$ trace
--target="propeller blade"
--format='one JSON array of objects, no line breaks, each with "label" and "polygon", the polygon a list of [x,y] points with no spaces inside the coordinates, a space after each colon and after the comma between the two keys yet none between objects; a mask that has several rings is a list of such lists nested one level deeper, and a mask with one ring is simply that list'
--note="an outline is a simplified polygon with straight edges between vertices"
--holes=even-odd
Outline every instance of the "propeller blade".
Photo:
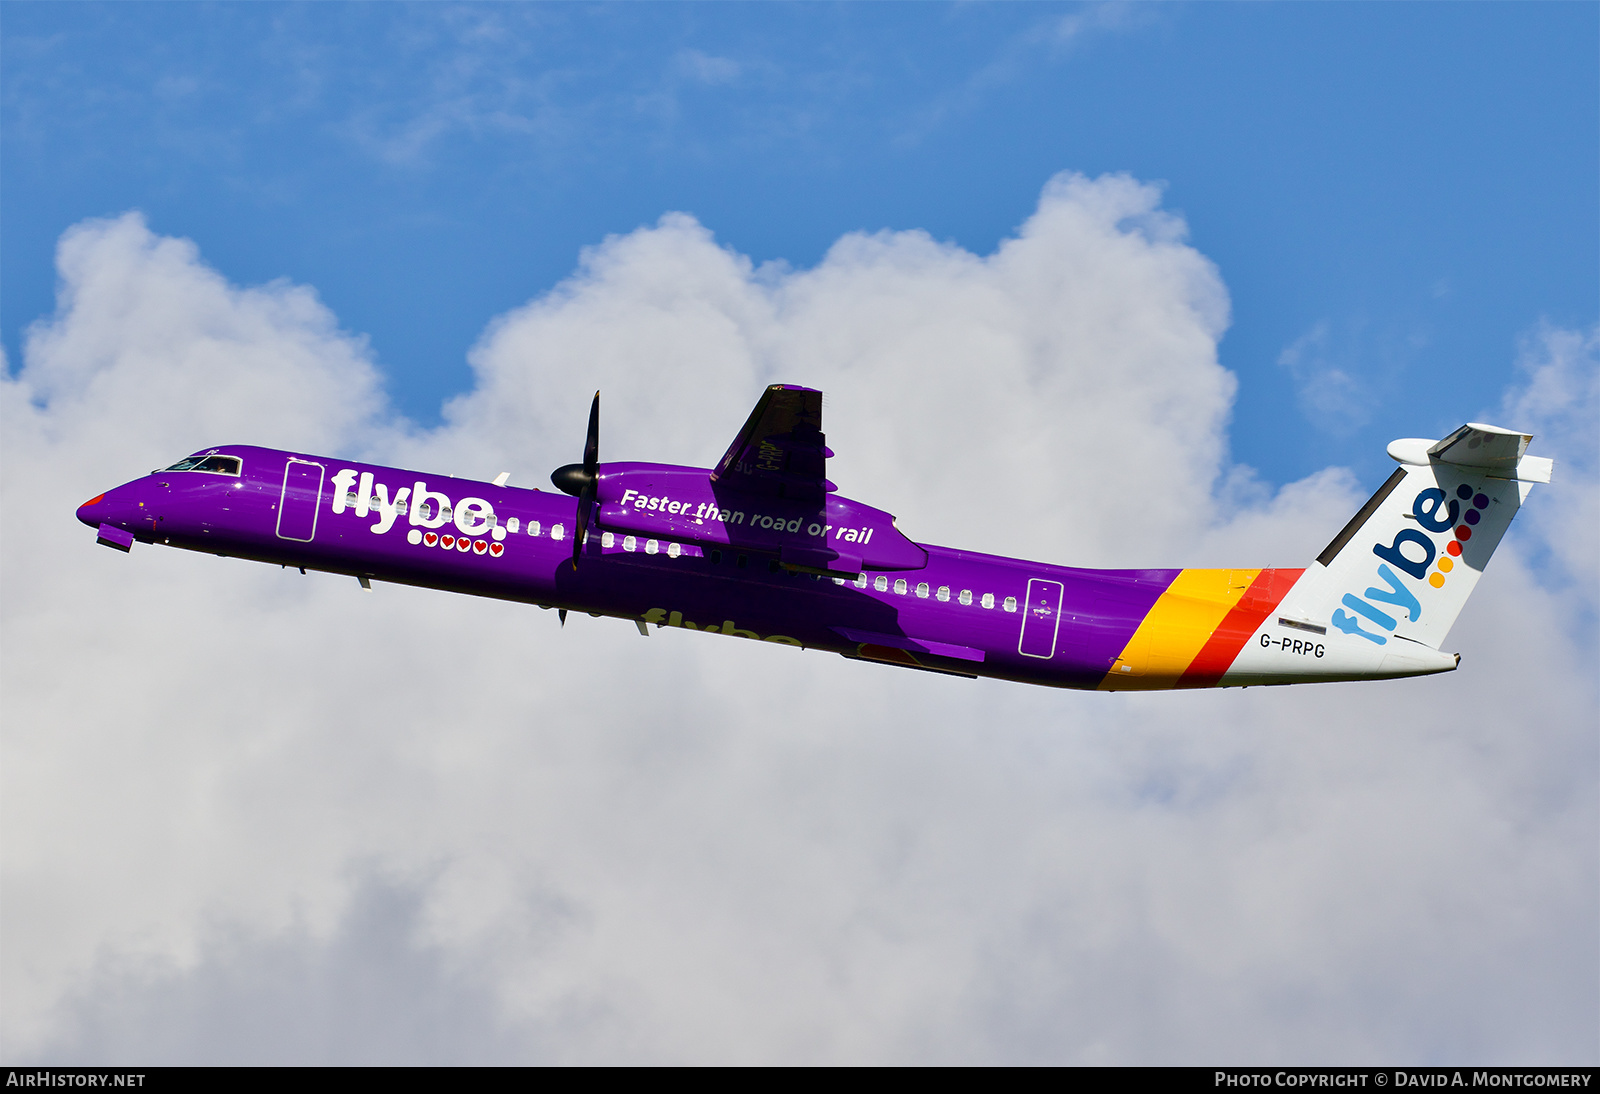
[{"label": "propeller blade", "polygon": [[583,471],[591,479],[597,474],[599,437],[600,392],[597,390],[592,403],[589,418],[583,460]]},{"label": "propeller blade", "polygon": [[565,620],[567,616],[567,609],[563,608],[558,609],[558,614],[560,626],[564,628]]},{"label": "propeller blade", "polygon": [[576,569],[587,531],[590,517],[596,499],[598,472],[599,425],[600,391],[596,391],[591,405],[582,464],[562,465],[551,474],[551,482],[564,492],[579,499],[573,548],[572,565]]},{"label": "propeller blade", "polygon": [[593,478],[584,487],[578,503],[572,561],[572,565],[575,570],[585,541],[590,514],[595,500],[596,486]]}]

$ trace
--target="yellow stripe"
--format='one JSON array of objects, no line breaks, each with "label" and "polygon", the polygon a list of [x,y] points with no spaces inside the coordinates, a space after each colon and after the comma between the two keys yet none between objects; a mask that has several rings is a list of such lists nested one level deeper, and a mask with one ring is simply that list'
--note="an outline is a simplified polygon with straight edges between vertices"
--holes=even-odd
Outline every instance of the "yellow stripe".
[{"label": "yellow stripe", "polygon": [[1197,656],[1209,638],[1253,582],[1261,570],[1183,569],[1152,607],[1101,684],[1100,690],[1155,689],[1171,687]]}]

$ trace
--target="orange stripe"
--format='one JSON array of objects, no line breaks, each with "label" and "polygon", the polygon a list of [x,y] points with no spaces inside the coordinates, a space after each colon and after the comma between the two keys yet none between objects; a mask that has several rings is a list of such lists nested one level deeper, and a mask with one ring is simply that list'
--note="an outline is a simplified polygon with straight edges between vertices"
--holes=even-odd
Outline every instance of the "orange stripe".
[{"label": "orange stripe", "polygon": [[1218,683],[1245,644],[1277,606],[1303,573],[1303,569],[1263,569],[1240,600],[1222,621],[1174,686],[1181,688],[1210,687]]},{"label": "orange stripe", "polygon": [[1172,688],[1218,628],[1259,576],[1260,570],[1212,569],[1187,569],[1180,571],[1150,609],[1100,686],[1108,690],[1144,690]]}]

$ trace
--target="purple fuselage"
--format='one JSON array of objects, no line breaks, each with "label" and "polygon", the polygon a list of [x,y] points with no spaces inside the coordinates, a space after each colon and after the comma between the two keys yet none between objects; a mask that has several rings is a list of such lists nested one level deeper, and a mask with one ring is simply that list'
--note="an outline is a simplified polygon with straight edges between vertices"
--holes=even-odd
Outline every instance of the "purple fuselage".
[{"label": "purple fuselage", "polygon": [[[238,474],[164,470],[115,488],[77,510],[80,521],[144,542],[270,563],[792,645],[933,670],[1079,688],[1099,688],[1130,638],[1179,570],[1086,570],[913,544],[894,529],[889,515],[833,495],[829,510],[845,516],[818,532],[840,555],[862,563],[855,578],[800,568],[769,533],[789,516],[717,509],[715,500],[624,512],[601,497],[576,568],[572,560],[578,501],[566,495],[248,446],[227,446],[207,451],[237,460]],[[674,476],[705,481],[708,470],[655,465],[609,465],[634,472],[634,483]],[[711,530],[704,523],[712,512],[724,521]]]}]

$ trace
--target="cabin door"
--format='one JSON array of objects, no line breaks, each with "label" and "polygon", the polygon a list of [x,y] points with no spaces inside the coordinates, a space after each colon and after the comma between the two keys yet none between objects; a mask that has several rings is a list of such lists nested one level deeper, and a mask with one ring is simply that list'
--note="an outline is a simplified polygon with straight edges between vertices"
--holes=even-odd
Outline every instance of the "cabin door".
[{"label": "cabin door", "polygon": [[1021,655],[1047,659],[1054,656],[1060,620],[1063,586],[1060,582],[1044,579],[1030,579],[1018,649]]},{"label": "cabin door", "polygon": [[309,543],[314,536],[325,467],[319,463],[290,458],[286,465],[278,510],[276,533],[279,538]]}]

